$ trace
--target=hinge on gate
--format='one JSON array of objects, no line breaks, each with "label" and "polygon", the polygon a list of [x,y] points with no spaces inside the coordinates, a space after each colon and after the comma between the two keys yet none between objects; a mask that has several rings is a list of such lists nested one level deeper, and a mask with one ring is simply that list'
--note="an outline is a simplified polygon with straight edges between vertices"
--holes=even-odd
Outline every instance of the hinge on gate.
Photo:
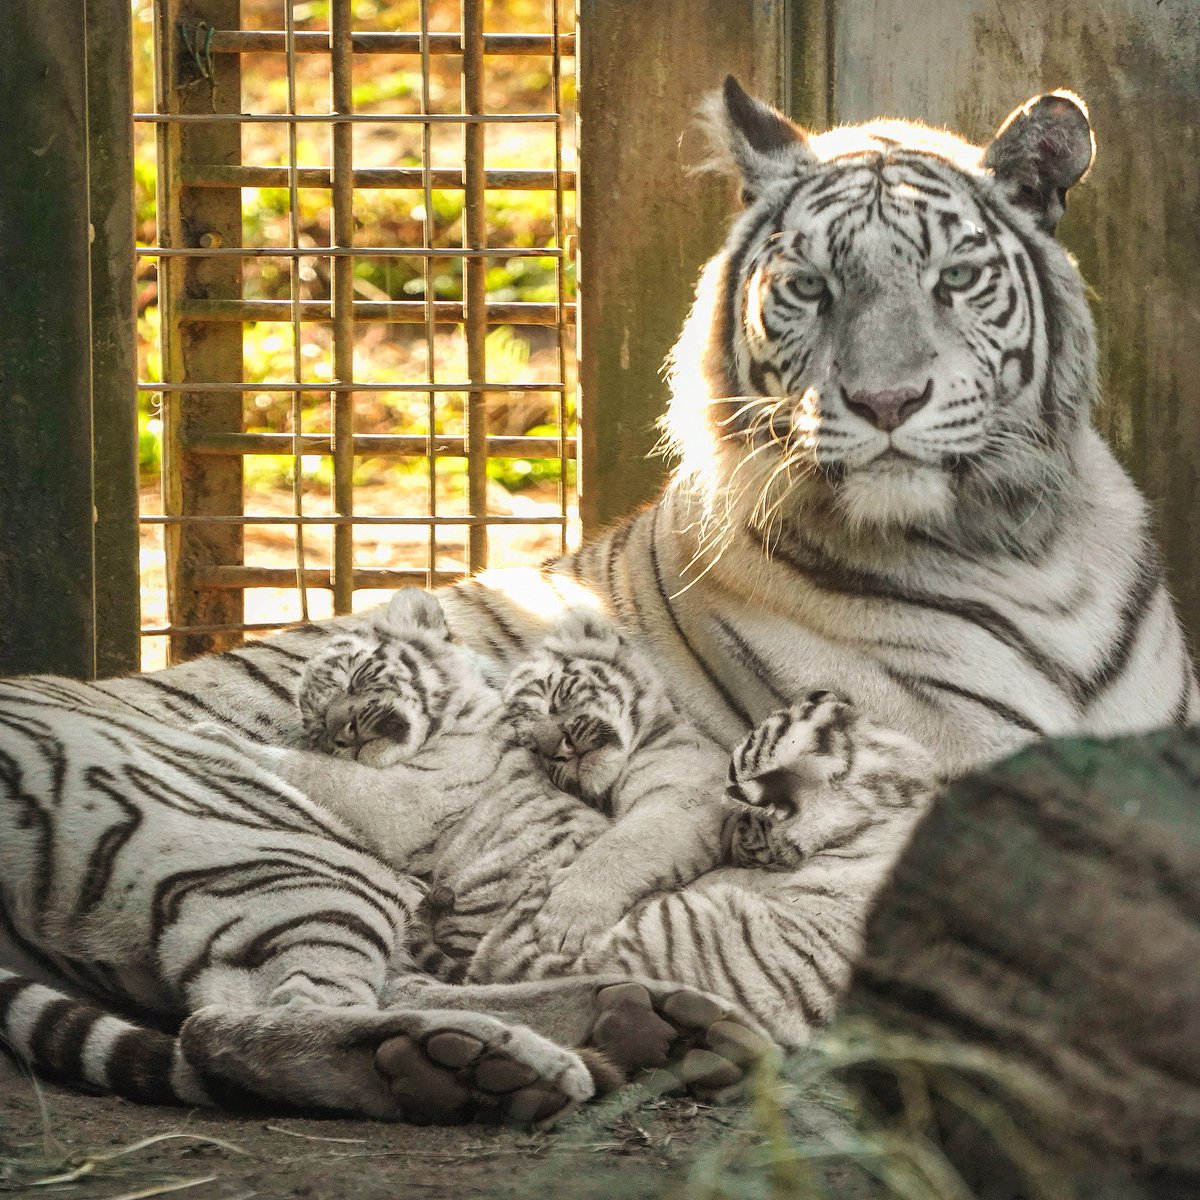
[{"label": "hinge on gate", "polygon": [[215,30],[207,21],[201,20],[190,22],[182,20],[177,23],[178,33],[187,54],[187,60],[199,76],[179,85],[179,90],[185,90],[202,81],[208,82],[212,112],[216,112],[216,85],[212,45]]}]

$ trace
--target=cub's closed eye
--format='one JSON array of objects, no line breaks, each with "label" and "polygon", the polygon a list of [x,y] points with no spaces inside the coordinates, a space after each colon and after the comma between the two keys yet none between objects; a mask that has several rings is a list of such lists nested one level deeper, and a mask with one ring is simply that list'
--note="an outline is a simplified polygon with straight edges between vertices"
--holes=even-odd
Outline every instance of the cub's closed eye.
[{"label": "cub's closed eye", "polygon": [[978,279],[980,275],[980,269],[970,264],[956,264],[943,269],[939,276],[939,287],[951,291],[963,290],[973,285]]}]

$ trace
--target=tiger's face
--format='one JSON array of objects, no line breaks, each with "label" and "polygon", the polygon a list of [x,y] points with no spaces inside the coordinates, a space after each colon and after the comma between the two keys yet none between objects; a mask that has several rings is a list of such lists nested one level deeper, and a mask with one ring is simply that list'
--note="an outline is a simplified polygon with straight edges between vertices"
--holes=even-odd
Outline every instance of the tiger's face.
[{"label": "tiger's face", "polygon": [[451,731],[452,719],[485,690],[482,680],[458,648],[452,644],[437,598],[416,589],[398,591],[385,613],[380,613],[363,633],[338,636],[306,666],[297,695],[307,747],[378,768],[412,762],[437,742],[438,735]]},{"label": "tiger's face", "polygon": [[[669,433],[687,458],[698,437],[679,428],[682,421],[696,424],[695,393],[707,393],[707,452],[719,457],[718,485],[754,501],[751,522],[793,515],[804,502],[823,501],[853,527],[935,527],[950,522],[965,493],[1034,487],[1052,470],[1061,435],[1089,400],[1079,357],[1089,352],[1090,326],[1078,276],[1049,233],[1066,191],[1091,162],[1091,133],[1081,104],[1066,96],[1043,97],[1014,118],[986,152],[944,132],[898,121],[882,121],[810,136],[728,84],[720,120],[745,184],[746,208],[702,285],[693,327],[675,352]],[[1074,340],[1054,373],[1053,355],[1064,348],[1063,304],[1073,307]]]}]

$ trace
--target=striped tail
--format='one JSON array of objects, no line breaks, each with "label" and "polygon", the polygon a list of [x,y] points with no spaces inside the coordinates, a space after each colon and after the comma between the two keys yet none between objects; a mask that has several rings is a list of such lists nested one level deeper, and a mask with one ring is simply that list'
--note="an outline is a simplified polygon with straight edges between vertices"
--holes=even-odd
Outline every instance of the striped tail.
[{"label": "striped tail", "polygon": [[211,1106],[215,1103],[183,1056],[177,1037],[157,1031],[144,1029],[102,1009],[0,968],[0,1046],[11,1050],[20,1059],[53,1081],[112,1093],[145,1103]]}]

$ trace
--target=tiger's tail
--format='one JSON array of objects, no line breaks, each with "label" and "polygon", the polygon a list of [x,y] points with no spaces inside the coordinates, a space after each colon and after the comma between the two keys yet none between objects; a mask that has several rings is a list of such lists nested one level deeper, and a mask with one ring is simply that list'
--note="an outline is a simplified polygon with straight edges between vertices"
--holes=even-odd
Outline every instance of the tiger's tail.
[{"label": "tiger's tail", "polygon": [[213,1106],[214,1102],[195,1069],[184,1058],[178,1038],[164,1032],[143,1028],[90,1003],[80,1000],[0,967],[0,1045],[46,1078],[76,1087],[113,1093],[143,1103]]}]

